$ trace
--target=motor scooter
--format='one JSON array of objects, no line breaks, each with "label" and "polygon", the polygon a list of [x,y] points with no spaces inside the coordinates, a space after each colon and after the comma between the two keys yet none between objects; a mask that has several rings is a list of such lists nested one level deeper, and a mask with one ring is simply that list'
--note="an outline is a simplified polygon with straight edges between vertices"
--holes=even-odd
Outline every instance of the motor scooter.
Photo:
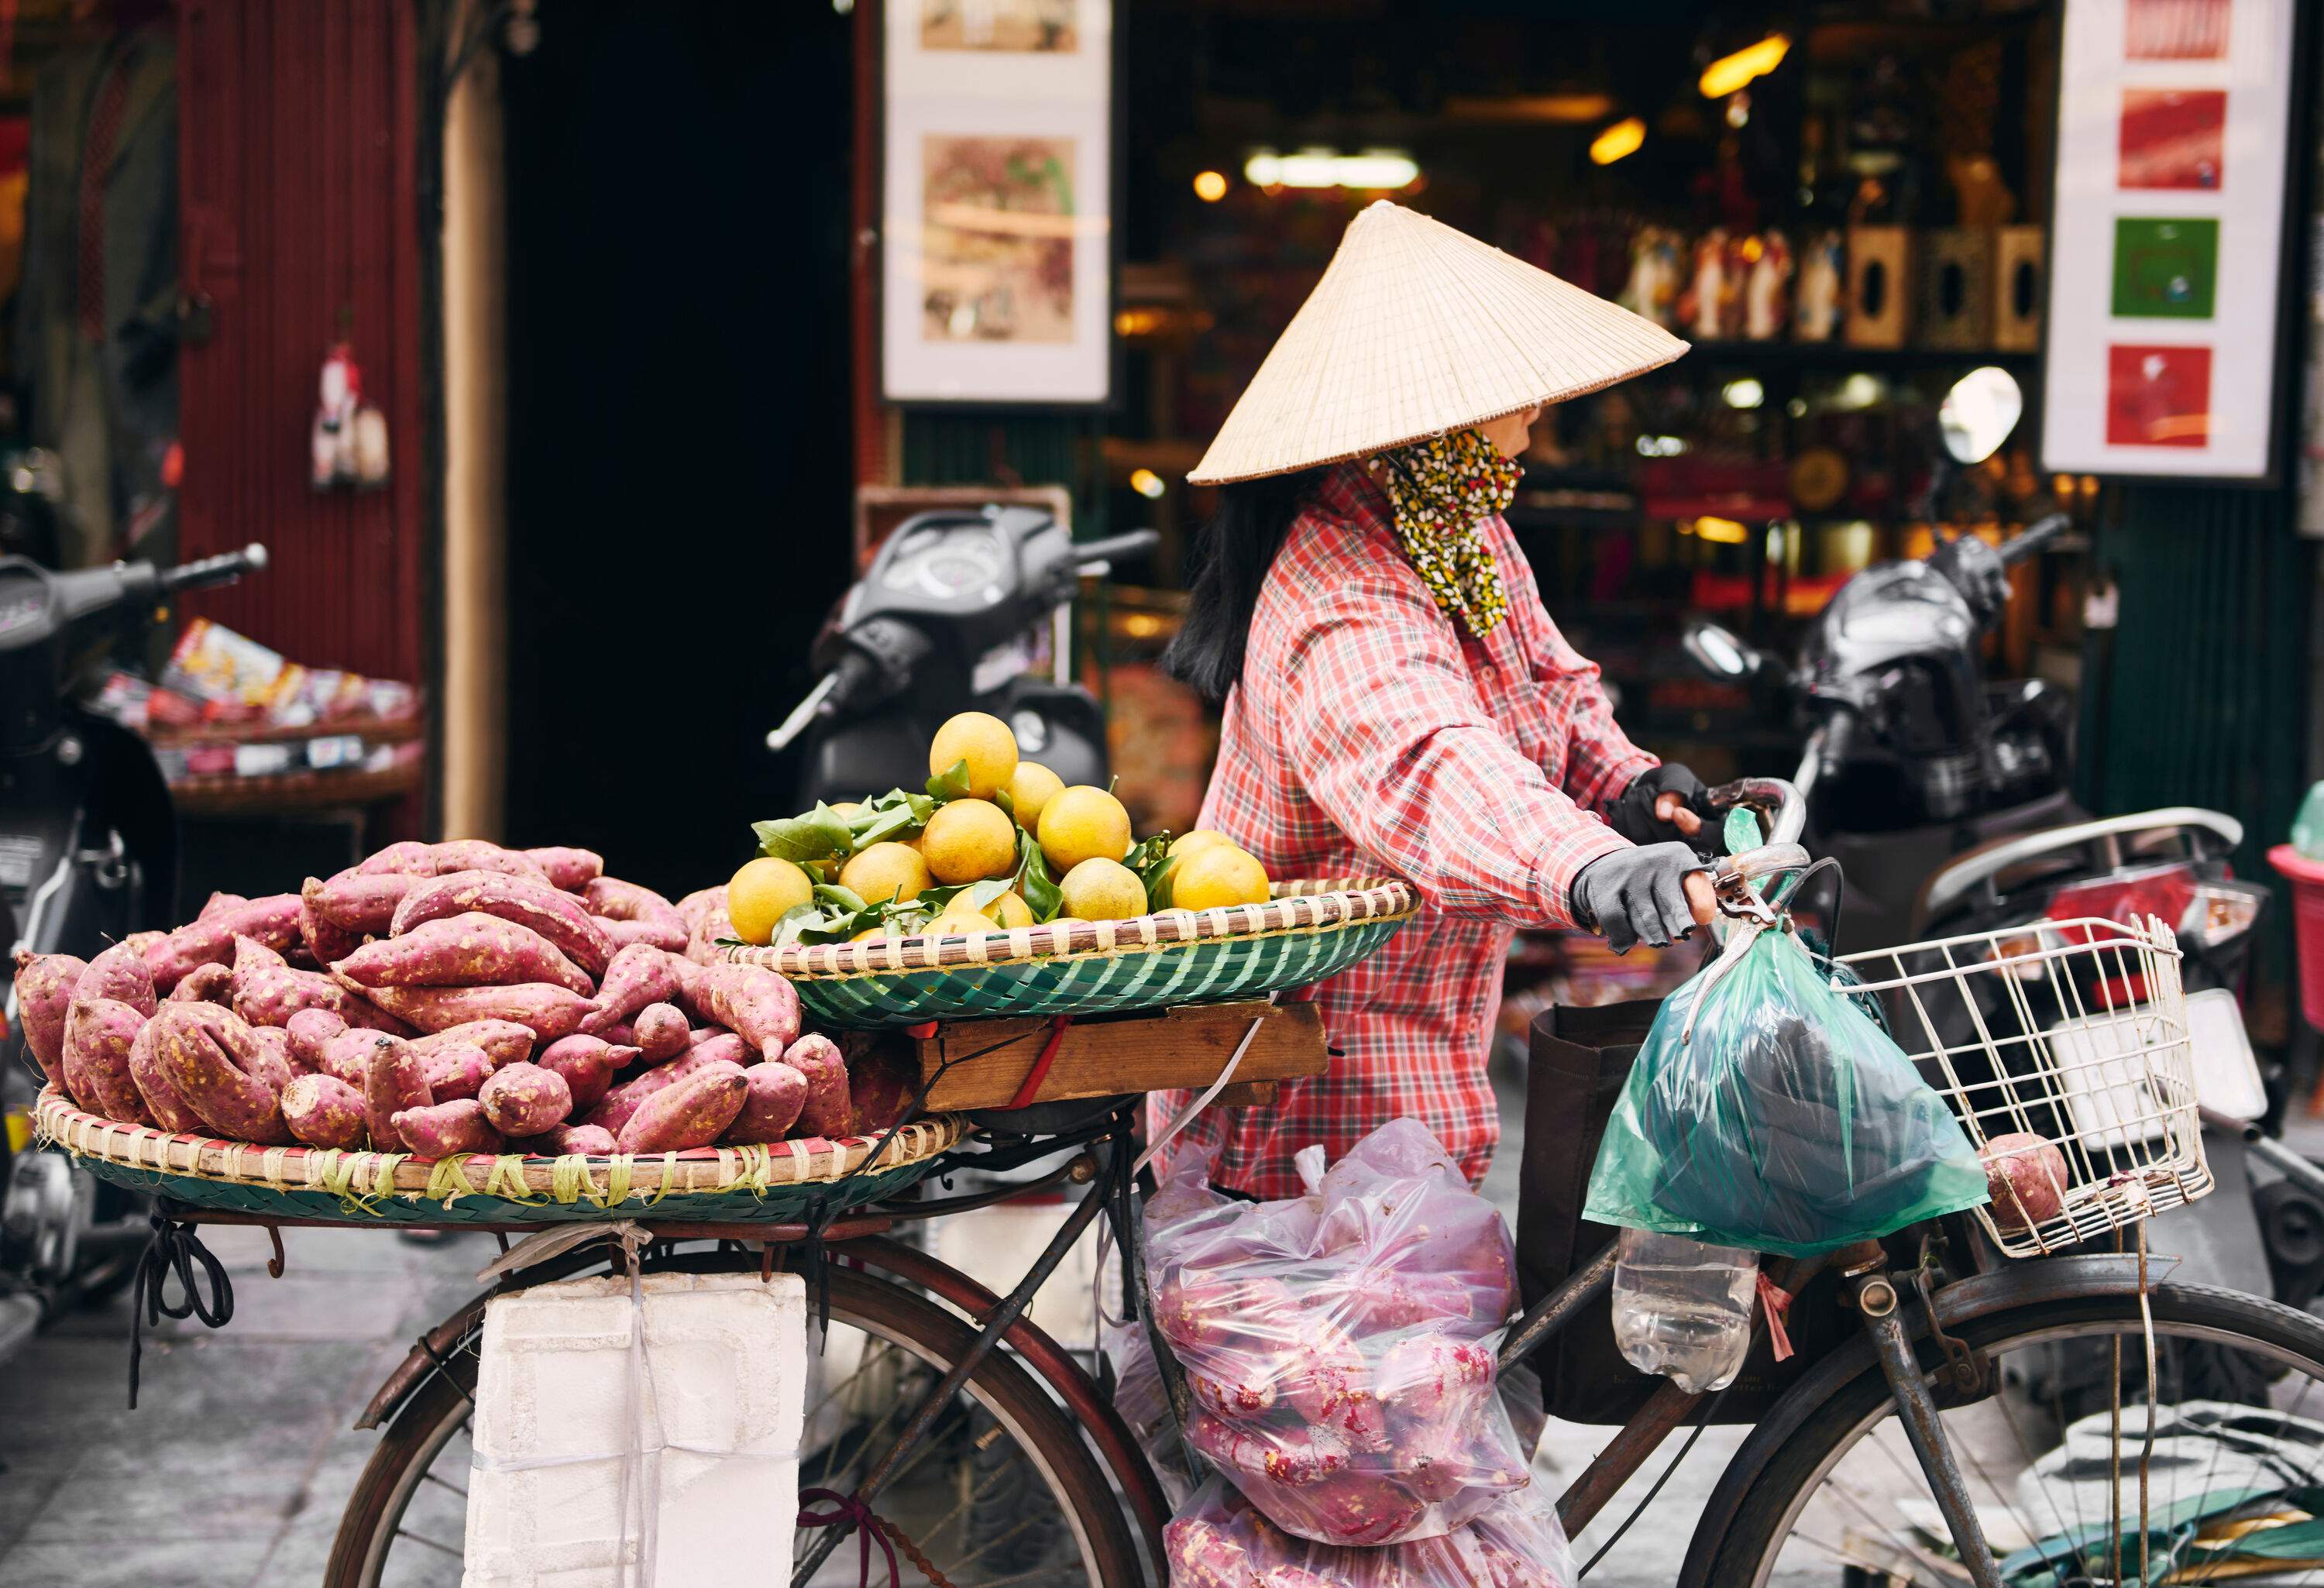
[{"label": "motor scooter", "polygon": [[1155,531],[1144,529],[1077,543],[1051,514],[1033,507],[990,505],[919,513],[905,521],[884,540],[867,572],[846,594],[811,653],[820,679],[766,741],[777,752],[806,734],[800,804],[858,799],[895,786],[916,787],[927,776],[927,747],[941,723],[961,711],[984,711],[1009,724],[1023,755],[1045,764],[1067,784],[1106,784],[1108,759],[1102,716],[1094,697],[1070,680],[1067,613],[1084,576],[1107,573],[1114,561],[1148,552],[1159,542]]},{"label": "motor scooter", "polygon": [[[167,784],[145,739],[79,703],[84,662],[148,624],[173,595],[232,581],[267,566],[265,548],[258,545],[164,570],[143,560],[60,574],[23,557],[0,558],[0,940],[17,953],[91,956],[136,931],[166,928],[176,920],[177,824]],[[149,1230],[141,1200],[96,1180],[59,1152],[27,1152],[29,1113],[42,1076],[22,1039],[12,982],[5,999],[7,1033],[0,1047],[0,1357],[1,1361],[59,1313],[125,1284]]]},{"label": "motor scooter", "polygon": [[[1951,855],[2001,836],[2057,826],[2080,817],[2067,794],[2070,704],[2038,679],[1991,684],[1983,679],[1979,643],[2006,601],[2006,571],[2070,529],[2065,514],[2049,514],[1997,549],[1968,534],[1940,542],[1930,558],[1872,564],[1840,586],[1810,626],[1795,660],[1788,667],[1713,623],[1695,622],[1684,632],[1683,647],[1703,672],[1792,708],[1806,730],[1794,782],[1808,800],[1810,844],[1840,863],[1850,952],[1911,941],[1919,883]],[[1933,521],[1960,468],[1981,463],[2002,445],[2023,404],[2013,377],[1991,366],[1970,372],[1948,393],[1938,418],[1943,443],[1923,503]]]}]

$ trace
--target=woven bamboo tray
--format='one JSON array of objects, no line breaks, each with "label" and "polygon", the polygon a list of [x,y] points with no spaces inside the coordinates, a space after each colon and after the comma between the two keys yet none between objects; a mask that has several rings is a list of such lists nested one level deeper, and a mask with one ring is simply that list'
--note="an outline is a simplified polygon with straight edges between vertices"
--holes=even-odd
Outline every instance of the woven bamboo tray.
[{"label": "woven bamboo tray", "polygon": [[1194,911],[1179,909],[1121,920],[1035,925],[975,935],[733,950],[733,958],[779,971],[792,982],[805,1005],[825,1024],[862,1029],[914,1025],[930,1020],[1102,1013],[1244,1000],[1325,979],[1379,948],[1417,909],[1416,894],[1400,880],[1281,882],[1268,902]]},{"label": "woven bamboo tray", "polygon": [[52,1086],[43,1090],[33,1115],[38,1138],[60,1147],[97,1177],[134,1190],[198,1206],[297,1218],[429,1225],[558,1222],[653,1215],[702,1222],[800,1222],[821,1211],[840,1212],[892,1196],[931,1172],[939,1156],[966,1135],[966,1123],[956,1115],[936,1115],[905,1126],[887,1145],[876,1170],[851,1175],[878,1144],[877,1137],[694,1149],[679,1153],[617,1157],[484,1155],[422,1161],[408,1155],[252,1145],[124,1124],[85,1113]]}]

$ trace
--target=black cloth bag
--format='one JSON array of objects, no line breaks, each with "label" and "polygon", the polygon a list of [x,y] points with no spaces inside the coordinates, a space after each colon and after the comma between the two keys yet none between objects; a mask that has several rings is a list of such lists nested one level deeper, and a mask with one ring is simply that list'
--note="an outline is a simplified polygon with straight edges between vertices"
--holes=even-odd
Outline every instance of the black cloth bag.
[{"label": "black cloth bag", "polygon": [[[1516,1256],[1523,1300],[1528,1307],[1613,1242],[1618,1231],[1581,1217],[1599,1145],[1659,1005],[1657,1001],[1547,1010],[1531,1028]],[[1623,1357],[1613,1334],[1609,1306],[1602,1301],[1587,1307],[1536,1353],[1531,1363],[1542,1377],[1545,1409],[1554,1417],[1584,1424],[1618,1425],[1628,1421],[1664,1380],[1637,1372]],[[1840,1306],[1837,1275],[1820,1274],[1792,1303],[1785,1321],[1794,1356],[1778,1364],[1766,1340],[1759,1339],[1711,1420],[1723,1424],[1757,1421],[1820,1355],[1842,1338],[1849,1321]]]}]

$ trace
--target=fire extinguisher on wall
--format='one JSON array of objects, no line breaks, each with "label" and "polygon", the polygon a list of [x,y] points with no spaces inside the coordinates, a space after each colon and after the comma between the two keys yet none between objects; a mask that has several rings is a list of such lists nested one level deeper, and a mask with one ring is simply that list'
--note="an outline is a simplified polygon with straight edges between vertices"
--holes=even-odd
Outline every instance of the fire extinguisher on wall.
[{"label": "fire extinguisher on wall", "polygon": [[341,341],[332,346],[320,369],[318,403],[310,432],[310,484],[318,490],[348,487],[375,488],[385,485],[390,475],[388,431],[384,415],[376,405],[363,402],[361,373],[349,342]]}]

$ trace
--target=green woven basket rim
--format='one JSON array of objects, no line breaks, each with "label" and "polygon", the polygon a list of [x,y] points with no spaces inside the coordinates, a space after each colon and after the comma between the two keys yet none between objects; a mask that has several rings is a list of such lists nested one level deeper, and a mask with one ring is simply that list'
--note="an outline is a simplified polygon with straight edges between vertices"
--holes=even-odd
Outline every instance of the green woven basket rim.
[{"label": "green woven basket rim", "polygon": [[794,982],[833,980],[1095,956],[1121,956],[1201,942],[1226,942],[1295,933],[1329,932],[1366,923],[1404,919],[1418,909],[1419,898],[1408,883],[1391,878],[1282,881],[1268,902],[1195,910],[1174,909],[1121,920],[1040,924],[980,934],[728,950],[731,958],[777,971]]},{"label": "green woven basket rim", "polygon": [[397,1154],[262,1146],[123,1123],[81,1111],[52,1085],[42,1091],[34,1112],[35,1134],[99,1171],[106,1167],[157,1177],[164,1195],[185,1186],[187,1200],[217,1205],[212,1187],[235,1187],[254,1195],[329,1199],[346,1212],[357,1214],[385,1201],[447,1206],[474,1197],[512,1208],[650,1205],[671,1216],[687,1215],[697,1202],[736,1197],[796,1203],[794,1193],[826,1192],[840,1182],[887,1181],[899,1170],[925,1169],[970,1132],[963,1116],[945,1114],[917,1120],[895,1131],[872,1169],[856,1174],[881,1138],[808,1139],[763,1147],[715,1147],[667,1154],[546,1157],[478,1154],[429,1161]]}]

